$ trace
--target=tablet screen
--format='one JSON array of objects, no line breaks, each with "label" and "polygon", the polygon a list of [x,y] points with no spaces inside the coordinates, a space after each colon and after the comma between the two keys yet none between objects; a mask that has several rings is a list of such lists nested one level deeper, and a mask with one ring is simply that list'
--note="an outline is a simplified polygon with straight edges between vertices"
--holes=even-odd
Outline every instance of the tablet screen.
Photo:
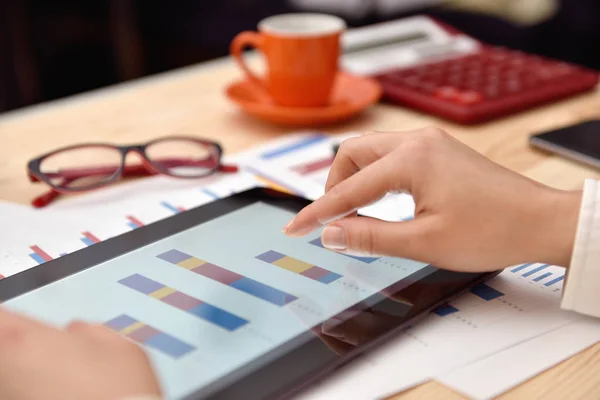
[{"label": "tablet screen", "polygon": [[148,351],[169,399],[184,397],[224,378],[247,373],[268,361],[265,355],[289,350],[289,346],[299,346],[293,341],[311,328],[367,299],[392,284],[411,276],[411,280],[431,273],[437,269],[417,262],[402,259],[357,257],[335,253],[322,247],[319,232],[300,239],[288,238],[280,231],[294,213],[263,202],[256,202],[216,218],[11,299],[3,304],[8,307],[61,327],[75,319],[101,323],[142,345]]}]

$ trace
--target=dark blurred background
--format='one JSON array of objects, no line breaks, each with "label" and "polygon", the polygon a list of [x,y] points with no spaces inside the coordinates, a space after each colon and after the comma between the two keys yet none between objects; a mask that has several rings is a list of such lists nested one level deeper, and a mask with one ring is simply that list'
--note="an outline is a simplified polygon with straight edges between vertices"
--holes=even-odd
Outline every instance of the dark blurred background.
[{"label": "dark blurred background", "polygon": [[[240,31],[255,28],[258,21],[266,16],[293,11],[312,11],[310,6],[298,7],[299,2],[280,0],[181,0],[174,2],[143,0],[92,0],[84,1],[0,0],[0,112],[54,99],[227,55],[230,41]],[[381,13],[364,6],[359,13],[338,13],[353,27],[421,13],[432,15],[485,42],[536,53],[600,69],[600,0],[556,0],[558,6],[552,14],[535,23],[523,24],[497,14],[428,6],[416,6],[407,11]]]}]

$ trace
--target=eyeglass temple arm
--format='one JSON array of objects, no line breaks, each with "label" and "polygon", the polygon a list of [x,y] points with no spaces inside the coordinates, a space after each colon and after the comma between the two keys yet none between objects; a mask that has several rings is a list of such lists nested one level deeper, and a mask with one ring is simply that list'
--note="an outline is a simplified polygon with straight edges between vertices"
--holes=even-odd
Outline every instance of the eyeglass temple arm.
[{"label": "eyeglass temple arm", "polygon": [[[54,189],[50,189],[50,190],[43,194],[37,197],[32,200],[32,205],[37,208],[41,208],[47,205],[60,195],[60,192]],[[64,178],[62,182],[61,181],[61,186],[66,185],[74,181],[79,178]]]},{"label": "eyeglass temple arm", "polygon": [[[69,179],[94,176],[103,176],[112,175],[117,172],[119,167],[109,166],[97,166],[99,167],[74,168],[62,169],[57,172],[45,173],[50,178],[62,178]],[[197,161],[182,159],[168,159],[157,161],[162,164],[163,168],[171,168],[184,166],[207,167],[213,167],[215,162],[212,160],[201,160]],[[126,165],[123,171],[123,176],[129,177],[144,176],[150,176],[158,173],[144,164],[133,164],[131,165]],[[219,171],[229,173],[238,171],[237,166],[223,165],[219,165]],[[38,181],[39,179],[30,175],[31,181]]]}]

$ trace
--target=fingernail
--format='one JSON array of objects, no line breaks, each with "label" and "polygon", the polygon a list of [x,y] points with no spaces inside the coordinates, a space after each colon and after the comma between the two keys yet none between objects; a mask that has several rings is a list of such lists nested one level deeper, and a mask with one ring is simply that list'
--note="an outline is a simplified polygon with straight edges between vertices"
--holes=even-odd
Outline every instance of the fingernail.
[{"label": "fingernail", "polygon": [[328,226],[323,229],[322,236],[322,242],[325,247],[334,250],[342,250],[346,249],[346,236],[345,231],[342,227],[336,226]]},{"label": "fingernail", "polygon": [[297,226],[295,219],[285,225],[281,232],[290,237],[301,237],[306,235],[318,228],[320,228],[320,225],[312,226]]},{"label": "fingernail", "polygon": [[291,225],[293,224],[294,220],[294,219],[290,220],[282,229],[282,231],[284,234],[287,233],[288,230]]}]

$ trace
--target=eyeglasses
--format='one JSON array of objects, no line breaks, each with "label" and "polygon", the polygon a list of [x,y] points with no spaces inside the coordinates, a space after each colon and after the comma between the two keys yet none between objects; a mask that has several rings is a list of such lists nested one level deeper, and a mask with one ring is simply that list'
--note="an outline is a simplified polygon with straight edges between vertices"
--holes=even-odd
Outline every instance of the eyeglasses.
[{"label": "eyeglasses", "polygon": [[[172,136],[151,141],[145,144],[122,146],[100,143],[81,144],[61,148],[31,160],[28,164],[28,177],[33,182],[43,182],[52,187],[50,191],[34,199],[32,205],[39,208],[47,205],[61,194],[84,192],[104,187],[125,178],[149,176],[161,174],[184,179],[195,179],[205,177],[216,172],[233,173],[238,171],[237,166],[221,164],[222,148],[218,143],[185,136]],[[126,164],[126,156],[131,152],[137,153],[141,158],[141,163]]]}]

